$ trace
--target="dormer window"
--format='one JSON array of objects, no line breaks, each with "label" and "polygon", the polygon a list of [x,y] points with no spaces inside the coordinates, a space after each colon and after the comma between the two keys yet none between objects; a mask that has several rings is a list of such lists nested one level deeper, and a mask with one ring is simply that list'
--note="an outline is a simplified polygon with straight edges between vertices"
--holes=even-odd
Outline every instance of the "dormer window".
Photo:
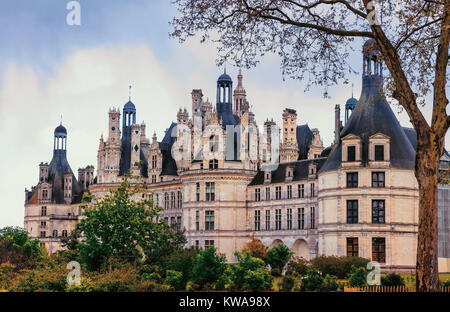
[{"label": "dormer window", "polygon": [[369,162],[372,162],[371,166],[388,166],[390,159],[390,137],[381,133],[377,133],[369,137]]},{"label": "dormer window", "polygon": [[384,146],[382,145],[375,145],[375,161],[384,161]]},{"label": "dormer window", "polygon": [[347,161],[355,161],[356,159],[356,147],[354,146],[348,146],[347,149]]},{"label": "dormer window", "polygon": [[361,138],[353,134],[349,134],[342,138],[342,166],[351,166],[360,165],[355,162],[360,162],[361,160]]}]

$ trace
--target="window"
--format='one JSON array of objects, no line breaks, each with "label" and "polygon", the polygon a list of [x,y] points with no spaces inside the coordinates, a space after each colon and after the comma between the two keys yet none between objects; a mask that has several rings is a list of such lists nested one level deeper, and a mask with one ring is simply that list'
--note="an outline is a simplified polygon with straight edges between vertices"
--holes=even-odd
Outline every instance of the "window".
[{"label": "window", "polygon": [[304,198],[304,184],[299,184],[298,187],[298,198]]},{"label": "window", "polygon": [[375,145],[375,161],[384,161],[384,145]]},{"label": "window", "polygon": [[356,200],[347,200],[347,224],[354,224],[358,223],[358,201]]},{"label": "window", "polygon": [[290,230],[292,229],[292,210],[293,209],[289,208],[287,210],[287,229]]},{"label": "window", "polygon": [[260,227],[261,211],[259,210],[255,210],[254,223],[255,221],[255,231],[260,231]]},{"label": "window", "polygon": [[281,230],[281,209],[276,209],[275,212],[275,229],[277,230]]},{"label": "window", "polygon": [[170,220],[170,227],[171,225],[172,229],[175,224],[175,217],[171,217]]},{"label": "window", "polygon": [[165,217],[164,220],[165,223],[168,224],[169,224],[169,218],[167,217]]},{"label": "window", "polygon": [[155,169],[157,166],[157,155],[152,155],[152,169]]},{"label": "window", "polygon": [[290,199],[292,198],[292,187],[293,186],[289,185],[287,187],[287,198]]},{"label": "window", "polygon": [[181,216],[177,216],[177,220],[176,225],[178,230],[181,230]]},{"label": "window", "polygon": [[182,207],[182,193],[183,192],[179,191],[177,193],[177,208],[181,209]]},{"label": "window", "polygon": [[270,200],[271,198],[270,193],[270,189],[268,186],[266,189],[266,200]]},{"label": "window", "polygon": [[200,201],[200,193],[201,195],[200,190],[200,183],[196,183],[196,200],[197,202]]},{"label": "window", "polygon": [[41,221],[40,224],[41,227],[44,228],[46,227],[46,221]]},{"label": "window", "polygon": [[67,237],[68,235],[67,234],[67,230],[63,230],[62,233],[62,237]]},{"label": "window", "polygon": [[218,160],[216,159],[212,159],[214,160],[209,160],[209,169],[218,169]]},{"label": "window", "polygon": [[213,231],[214,229],[214,211],[205,211],[205,230],[208,231]]},{"label": "window", "polygon": [[358,173],[356,172],[348,172],[347,175],[347,188],[357,188],[358,186]]},{"label": "window", "polygon": [[43,199],[47,199],[48,197],[48,190],[43,190],[42,193],[42,197]]},{"label": "window", "polygon": [[315,197],[315,184],[313,183],[310,184],[311,197]]},{"label": "window", "polygon": [[355,161],[356,159],[356,155],[355,148],[356,150],[355,146],[348,146],[347,151],[347,161],[352,162],[350,161]]},{"label": "window", "polygon": [[215,182],[206,182],[206,201],[215,201]]},{"label": "window", "polygon": [[175,208],[175,192],[171,192],[171,195],[170,208],[173,208],[171,209]]},{"label": "window", "polygon": [[205,240],[205,248],[212,247],[214,247],[214,240]]},{"label": "window", "polygon": [[304,208],[298,208],[298,229],[304,229]]},{"label": "window", "polygon": [[164,208],[167,209],[168,209],[169,205],[169,194],[166,192],[164,195]]},{"label": "window", "polygon": [[281,198],[281,186],[277,186],[276,189],[276,200],[280,200]]},{"label": "window", "polygon": [[310,227],[311,229],[315,229],[315,207],[310,207],[310,219],[311,217],[310,224],[311,226]]},{"label": "window", "polygon": [[381,263],[385,263],[385,238],[374,237],[373,239],[372,237],[372,261],[375,261]]},{"label": "window", "polygon": [[47,207],[46,206],[42,206],[41,209],[41,216],[46,216],[47,214]]},{"label": "window", "polygon": [[385,187],[385,173],[383,172],[372,172],[372,187],[381,187],[379,188]]},{"label": "window", "polygon": [[156,180],[156,175],[152,175],[152,183],[156,183],[157,179]]},{"label": "window", "polygon": [[199,231],[200,229],[200,213],[197,209],[196,214],[195,221],[196,227],[196,231]]},{"label": "window", "polygon": [[195,247],[198,249],[200,247],[200,243],[199,245],[200,241],[199,240],[195,240]]},{"label": "window", "polygon": [[55,238],[58,237],[58,230],[53,230],[52,236]]},{"label": "window", "polygon": [[372,200],[372,223],[377,224],[381,224],[385,223],[385,201],[383,200]]},{"label": "window", "polygon": [[214,135],[210,136],[209,140],[210,152],[214,153],[218,151],[218,137],[217,135]]},{"label": "window", "polygon": [[353,237],[349,237],[345,240],[347,240],[347,256],[350,257],[358,257],[358,238]]},{"label": "window", "polygon": [[270,230],[270,210],[266,210],[265,223],[265,228],[266,230]]},{"label": "window", "polygon": [[40,233],[40,237],[43,238],[47,237],[46,236],[46,232],[45,231],[41,231]]},{"label": "window", "polygon": [[261,197],[260,190],[258,187],[256,190],[255,188],[255,201],[260,201]]}]

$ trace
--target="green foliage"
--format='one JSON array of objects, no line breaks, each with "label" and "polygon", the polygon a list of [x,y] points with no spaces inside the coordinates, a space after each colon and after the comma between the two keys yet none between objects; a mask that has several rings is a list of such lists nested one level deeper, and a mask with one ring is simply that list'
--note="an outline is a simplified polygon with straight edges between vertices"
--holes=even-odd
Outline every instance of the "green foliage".
[{"label": "green foliage", "polygon": [[0,229],[0,263],[9,263],[17,266],[18,269],[25,268],[32,268],[45,254],[43,250],[39,246],[39,241],[31,238],[31,237],[24,229],[17,227],[7,227]]},{"label": "green foliage", "polygon": [[291,257],[293,253],[292,252],[288,247],[283,244],[280,243],[270,249],[267,253],[267,263],[270,265],[272,269],[277,268],[281,271],[282,271],[284,267]]},{"label": "green foliage", "polygon": [[349,279],[349,283],[351,287],[362,287],[366,286],[367,282],[367,272],[365,268],[360,268],[352,267],[351,274],[350,272]]},{"label": "green foliage", "polygon": [[273,268],[272,270],[271,268],[270,274],[274,277],[280,277],[282,274],[280,269],[278,268]]},{"label": "green foliage", "polygon": [[[131,261],[139,260],[159,261],[185,243],[184,233],[174,232],[163,220],[158,218],[161,207],[153,207],[153,201],[145,199],[134,200],[134,195],[140,190],[137,186],[132,188],[126,178],[119,188],[112,191],[107,195],[94,202],[91,206],[85,208],[83,213],[84,217],[77,225],[76,236],[83,232],[84,240],[76,246],[80,251],[81,260],[86,263],[89,270],[97,270],[111,258],[127,259]],[[78,240],[78,236],[72,239]]]},{"label": "green foliage", "polygon": [[8,263],[2,263],[4,264],[0,264],[0,289],[6,289],[10,288],[11,284],[11,282],[17,275],[18,274],[16,266]]},{"label": "green foliage", "polygon": [[239,263],[231,267],[233,273],[231,279],[233,283],[233,287],[238,290],[251,290],[258,291],[270,289],[271,285],[271,278],[269,274],[266,269],[264,261],[262,259],[251,256],[250,253],[242,253],[236,252],[235,255]]},{"label": "green foliage", "polygon": [[313,269],[309,269],[305,277],[302,278],[302,282],[301,287],[302,291],[319,291],[323,289],[325,285],[325,282],[321,272],[318,271]]},{"label": "green foliage", "polygon": [[295,276],[292,274],[288,274],[290,275],[285,275],[282,280],[282,287],[281,287],[283,291],[291,291],[293,288],[295,284]]},{"label": "green foliage", "polygon": [[287,271],[290,272],[295,272],[301,275],[306,275],[306,274],[310,267],[311,266],[309,261],[301,257],[295,256],[288,262],[288,266]]},{"label": "green foliage", "polygon": [[447,280],[442,283],[442,287],[450,287],[450,280]]},{"label": "green foliage", "polygon": [[177,271],[182,273],[181,283],[182,283],[181,289],[185,288],[188,281],[192,277],[192,272],[196,258],[199,253],[199,249],[195,248],[191,248],[187,249],[181,249],[177,250],[169,256],[165,263],[167,263],[167,269]]},{"label": "green foliage", "polygon": [[252,241],[247,242],[244,246],[242,250],[242,253],[249,253],[253,257],[259,258],[265,261],[266,261],[267,255],[267,249],[268,249],[261,241],[254,239],[250,240]]},{"label": "green foliage", "polygon": [[337,282],[337,277],[332,275],[326,275],[324,281],[324,288],[321,290],[326,291],[337,291],[339,287],[338,283]]},{"label": "green foliage", "polygon": [[60,292],[65,290],[66,286],[66,277],[68,272],[61,268],[55,268],[52,270],[47,270],[38,269],[30,270],[24,270],[21,275],[11,282],[10,291],[19,292]]},{"label": "green foliage", "polygon": [[169,285],[175,290],[181,290],[185,288],[184,284],[183,283],[183,273],[181,272],[176,271],[172,270],[167,270],[166,274],[166,278],[164,282],[165,284]]},{"label": "green foliage", "polygon": [[342,257],[334,256],[319,256],[311,260],[311,264],[314,269],[318,270],[324,274],[335,275],[338,279],[343,279],[348,277],[353,267],[358,268],[366,268],[367,264],[369,261],[368,259],[357,257],[352,257],[340,256]]},{"label": "green foliage", "polygon": [[200,251],[196,258],[192,272],[192,276],[191,279],[193,283],[198,284],[200,288],[204,289],[209,288],[214,284],[224,271],[226,267],[226,258],[224,254],[217,254],[215,247],[209,247],[204,250]]},{"label": "green foliage", "polygon": [[384,286],[405,286],[405,282],[403,278],[398,274],[394,273],[390,273],[390,274],[381,277],[381,285]]}]

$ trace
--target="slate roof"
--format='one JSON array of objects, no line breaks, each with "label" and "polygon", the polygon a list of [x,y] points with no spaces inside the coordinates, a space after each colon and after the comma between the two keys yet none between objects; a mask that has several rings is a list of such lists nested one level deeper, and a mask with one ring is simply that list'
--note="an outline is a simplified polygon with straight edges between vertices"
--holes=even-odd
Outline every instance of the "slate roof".
[{"label": "slate roof", "polygon": [[298,160],[307,159],[308,157],[309,148],[310,148],[314,136],[313,132],[312,132],[309,127],[308,124],[298,125],[296,128],[296,135],[298,146],[299,155],[298,156]]},{"label": "slate roof", "polygon": [[[326,162],[326,158],[316,158],[310,159],[298,160],[294,162],[282,163],[278,164],[277,169],[273,170],[271,176],[271,183],[281,183],[285,181],[286,175],[286,168],[289,166],[293,166],[293,181],[299,181],[308,179],[309,171],[308,171],[310,163],[315,163],[317,167],[317,172],[322,166]],[[253,179],[249,184],[249,186],[258,185],[264,184],[264,172],[259,169],[257,173]]]},{"label": "slate roof", "polygon": [[162,171],[160,175],[177,175],[177,166],[175,161],[172,156],[171,152],[173,144],[177,139],[171,135],[174,130],[176,134],[176,129],[177,123],[172,122],[162,141],[158,144],[161,150],[162,158]]},{"label": "slate roof", "polygon": [[[129,172],[131,165],[131,126],[124,126],[123,129],[122,137],[121,141],[122,147],[120,162],[119,167],[119,176],[125,175]],[[140,149],[140,156],[141,166],[140,170],[143,177],[148,177],[148,161],[142,149]]]}]

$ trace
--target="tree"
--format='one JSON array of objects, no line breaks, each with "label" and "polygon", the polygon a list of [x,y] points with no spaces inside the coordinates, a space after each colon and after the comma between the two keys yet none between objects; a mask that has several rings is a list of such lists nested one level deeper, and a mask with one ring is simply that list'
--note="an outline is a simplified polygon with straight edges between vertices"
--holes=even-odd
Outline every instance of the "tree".
[{"label": "tree", "polygon": [[[439,286],[437,258],[437,184],[439,159],[444,151],[444,138],[450,124],[450,117],[446,112],[448,101],[446,94],[447,71],[449,50],[450,0],[410,0],[401,2],[392,0],[377,1],[367,0],[223,0],[216,1],[199,0],[174,0],[179,14],[172,19],[173,30],[170,35],[183,42],[189,37],[199,34],[202,42],[212,39],[218,44],[218,64],[222,64],[225,59],[245,67],[255,66],[263,55],[271,52],[280,56],[283,75],[302,80],[307,79],[307,87],[313,84],[323,86],[327,95],[327,87],[341,82],[348,83],[347,74],[356,72],[347,61],[348,56],[355,38],[373,38],[381,51],[385,63],[390,73],[386,83],[387,94],[406,111],[417,134],[415,173],[419,187],[419,223],[417,257],[416,283],[418,291],[437,291]],[[433,94],[433,107],[431,123],[427,121],[419,108],[425,104],[425,96],[429,94]]]},{"label": "tree", "polygon": [[0,229],[0,263],[9,263],[14,265],[19,269],[32,267],[37,261],[41,259],[44,254],[43,250],[40,248],[38,240],[32,238],[24,229],[17,227],[7,227]]},{"label": "tree", "polygon": [[215,247],[209,247],[200,252],[196,259],[192,272],[192,282],[193,282],[203,288],[208,284],[210,285],[214,284],[217,280],[223,273],[226,267],[226,258],[224,254],[217,254]]},{"label": "tree", "polygon": [[271,285],[271,277],[266,269],[264,261],[262,259],[252,256],[249,252],[243,253],[236,252],[235,255],[239,263],[231,267],[232,273],[231,279],[234,285],[237,290],[250,290],[259,291],[266,290],[270,289]]},{"label": "tree", "polygon": [[291,250],[286,246],[284,244],[280,243],[270,249],[267,253],[267,257],[266,262],[270,265],[272,269],[279,269],[281,273],[283,268],[289,260],[293,254]]},{"label": "tree", "polygon": [[258,240],[253,238],[253,239],[245,244],[242,250],[243,253],[249,253],[253,257],[259,258],[265,261],[267,256],[267,248],[262,242]]},{"label": "tree", "polygon": [[147,199],[135,200],[133,196],[140,191],[138,186],[132,187],[126,178],[117,190],[112,190],[105,196],[97,200],[90,206],[84,207],[83,216],[74,233],[82,234],[82,241],[77,245],[72,242],[80,251],[81,256],[91,269],[97,269],[112,258],[126,260],[133,260],[140,259],[144,261],[150,259],[161,259],[185,242],[179,233],[175,232],[159,217],[160,207],[154,206],[152,201]]}]

